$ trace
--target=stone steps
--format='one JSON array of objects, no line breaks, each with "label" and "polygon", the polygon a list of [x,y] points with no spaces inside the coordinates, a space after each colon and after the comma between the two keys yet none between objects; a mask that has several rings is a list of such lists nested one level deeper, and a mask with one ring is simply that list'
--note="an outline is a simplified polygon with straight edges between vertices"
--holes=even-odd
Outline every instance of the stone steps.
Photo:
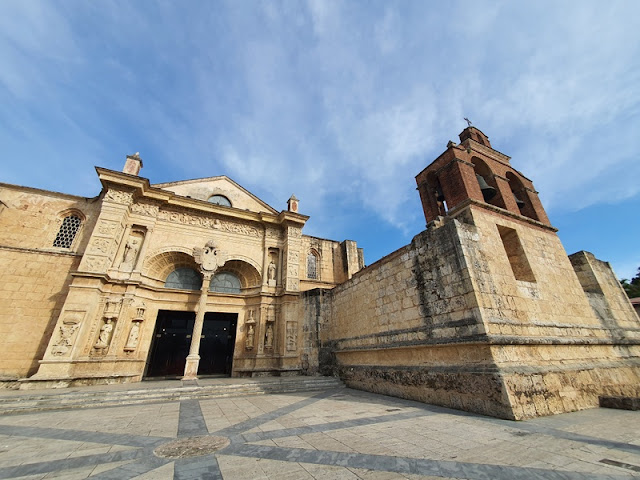
[{"label": "stone steps", "polygon": [[198,385],[183,385],[181,381],[176,381],[176,386],[155,387],[145,384],[144,388],[136,387],[142,384],[126,384],[124,389],[122,385],[89,390],[90,387],[72,391],[49,391],[38,393],[15,393],[11,395],[0,395],[0,414],[33,412],[66,409],[116,406],[194,399],[201,399],[264,394],[277,394],[321,390],[344,387],[343,383],[335,377],[291,376],[293,377],[275,377],[260,379],[227,379],[223,382],[214,382],[210,384],[200,381]]}]

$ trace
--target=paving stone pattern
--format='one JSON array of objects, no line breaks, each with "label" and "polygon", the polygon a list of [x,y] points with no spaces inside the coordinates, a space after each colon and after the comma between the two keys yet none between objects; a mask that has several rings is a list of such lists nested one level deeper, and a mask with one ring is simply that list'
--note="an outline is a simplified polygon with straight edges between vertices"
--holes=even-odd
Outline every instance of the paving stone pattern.
[{"label": "paving stone pattern", "polygon": [[[0,416],[0,478],[15,479],[179,479],[278,479],[356,479],[377,480],[400,479],[619,479],[640,477],[640,413],[601,408],[519,422],[501,420],[348,389],[343,388],[324,391],[200,400],[185,400],[153,404],[104,407]],[[208,443],[200,437],[209,436],[228,438],[230,444],[214,452],[177,459],[156,456],[153,451],[178,440],[195,445]]]}]

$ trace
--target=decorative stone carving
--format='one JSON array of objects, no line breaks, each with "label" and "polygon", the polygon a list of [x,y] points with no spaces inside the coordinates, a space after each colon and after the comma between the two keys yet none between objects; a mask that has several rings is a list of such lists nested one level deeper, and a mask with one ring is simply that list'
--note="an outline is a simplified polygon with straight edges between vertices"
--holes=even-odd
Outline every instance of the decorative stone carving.
[{"label": "decorative stone carving", "polygon": [[80,326],[82,314],[69,314],[63,321],[58,330],[58,337],[56,341],[52,346],[51,350],[51,354],[55,356],[63,356],[69,353],[75,339],[75,335]]},{"label": "decorative stone carving", "polygon": [[154,204],[146,203],[134,203],[131,207],[131,212],[137,214],[143,215],[151,217],[157,217],[159,210],[159,206]]},{"label": "decorative stone carving", "polygon": [[248,326],[246,338],[245,342],[245,346],[246,350],[252,350],[253,348],[255,333],[254,325],[253,324],[249,324]]},{"label": "decorative stone carving", "polygon": [[103,271],[105,266],[106,259],[105,257],[91,256],[87,256],[86,259],[86,268],[91,271]]},{"label": "decorative stone carving", "polygon": [[123,257],[120,267],[121,270],[132,270],[135,266],[138,255],[144,238],[140,232],[135,232],[130,235],[125,246]]},{"label": "decorative stone carving", "polygon": [[171,222],[220,230],[243,235],[261,238],[263,234],[262,230],[252,226],[248,225],[223,221],[219,219],[196,216],[183,212],[160,210],[158,213],[158,219]]},{"label": "decorative stone carving", "polygon": [[276,286],[277,270],[276,264],[275,264],[273,260],[272,259],[268,267],[268,285],[272,287]]},{"label": "decorative stone carving", "polygon": [[109,221],[104,221],[103,219],[98,225],[98,232],[103,235],[113,236],[117,233],[118,225],[117,223]]},{"label": "decorative stone carving", "polygon": [[91,251],[107,255],[109,252],[112,243],[111,239],[105,238],[94,238],[91,245]]},{"label": "decorative stone carving", "polygon": [[139,339],[141,320],[134,320],[131,327],[125,348],[125,350],[133,351],[137,348]]},{"label": "decorative stone carving", "polygon": [[126,205],[131,205],[133,202],[133,193],[124,191],[116,190],[109,190],[106,194],[104,198],[105,201],[112,201],[110,202]]},{"label": "decorative stone carving", "polygon": [[99,336],[94,348],[99,349],[103,349],[108,347],[110,341],[113,328],[112,319],[110,318],[106,318],[100,330]]},{"label": "decorative stone carving", "polygon": [[264,343],[265,348],[270,349],[274,348],[273,347],[274,333],[273,324],[269,323],[266,330],[265,341],[265,345]]},{"label": "decorative stone carving", "polygon": [[196,263],[200,265],[201,269],[206,272],[213,273],[220,267],[224,265],[226,257],[222,251],[218,249],[213,239],[206,243],[205,248],[199,248],[197,247],[193,249],[193,256]]},{"label": "decorative stone carving", "polygon": [[286,322],[286,347],[287,351],[295,351],[297,343],[297,322]]},{"label": "decorative stone carving", "polygon": [[137,348],[139,341],[141,325],[144,320],[144,316],[146,308],[146,306],[142,301],[135,306],[135,315],[133,319],[132,318],[132,323],[128,338],[124,348],[125,351],[129,353],[133,351]]}]

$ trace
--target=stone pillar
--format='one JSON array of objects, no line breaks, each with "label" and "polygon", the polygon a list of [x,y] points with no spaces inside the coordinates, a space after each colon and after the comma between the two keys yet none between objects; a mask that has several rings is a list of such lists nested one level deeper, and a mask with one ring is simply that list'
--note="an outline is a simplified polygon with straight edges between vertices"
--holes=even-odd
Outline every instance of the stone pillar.
[{"label": "stone pillar", "polygon": [[188,380],[197,379],[197,374],[200,358],[199,351],[202,332],[208,294],[209,284],[211,279],[212,273],[206,272],[203,275],[203,282],[196,314],[189,354],[186,359],[186,363],[184,373],[183,380]]}]

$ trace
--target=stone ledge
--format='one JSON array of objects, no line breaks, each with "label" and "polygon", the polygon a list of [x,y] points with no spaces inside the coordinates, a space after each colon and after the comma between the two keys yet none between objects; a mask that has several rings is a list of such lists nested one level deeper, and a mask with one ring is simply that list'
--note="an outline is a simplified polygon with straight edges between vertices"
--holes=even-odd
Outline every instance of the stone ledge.
[{"label": "stone ledge", "polygon": [[74,377],[46,378],[34,379],[33,377],[19,380],[19,390],[45,389],[56,388],[65,388],[77,386],[118,384],[138,381],[140,374],[129,374],[127,375],[90,376]]},{"label": "stone ledge", "polygon": [[635,411],[640,410],[640,397],[607,396],[603,396],[599,397],[599,407],[606,408],[618,409],[627,410],[631,410]]}]

